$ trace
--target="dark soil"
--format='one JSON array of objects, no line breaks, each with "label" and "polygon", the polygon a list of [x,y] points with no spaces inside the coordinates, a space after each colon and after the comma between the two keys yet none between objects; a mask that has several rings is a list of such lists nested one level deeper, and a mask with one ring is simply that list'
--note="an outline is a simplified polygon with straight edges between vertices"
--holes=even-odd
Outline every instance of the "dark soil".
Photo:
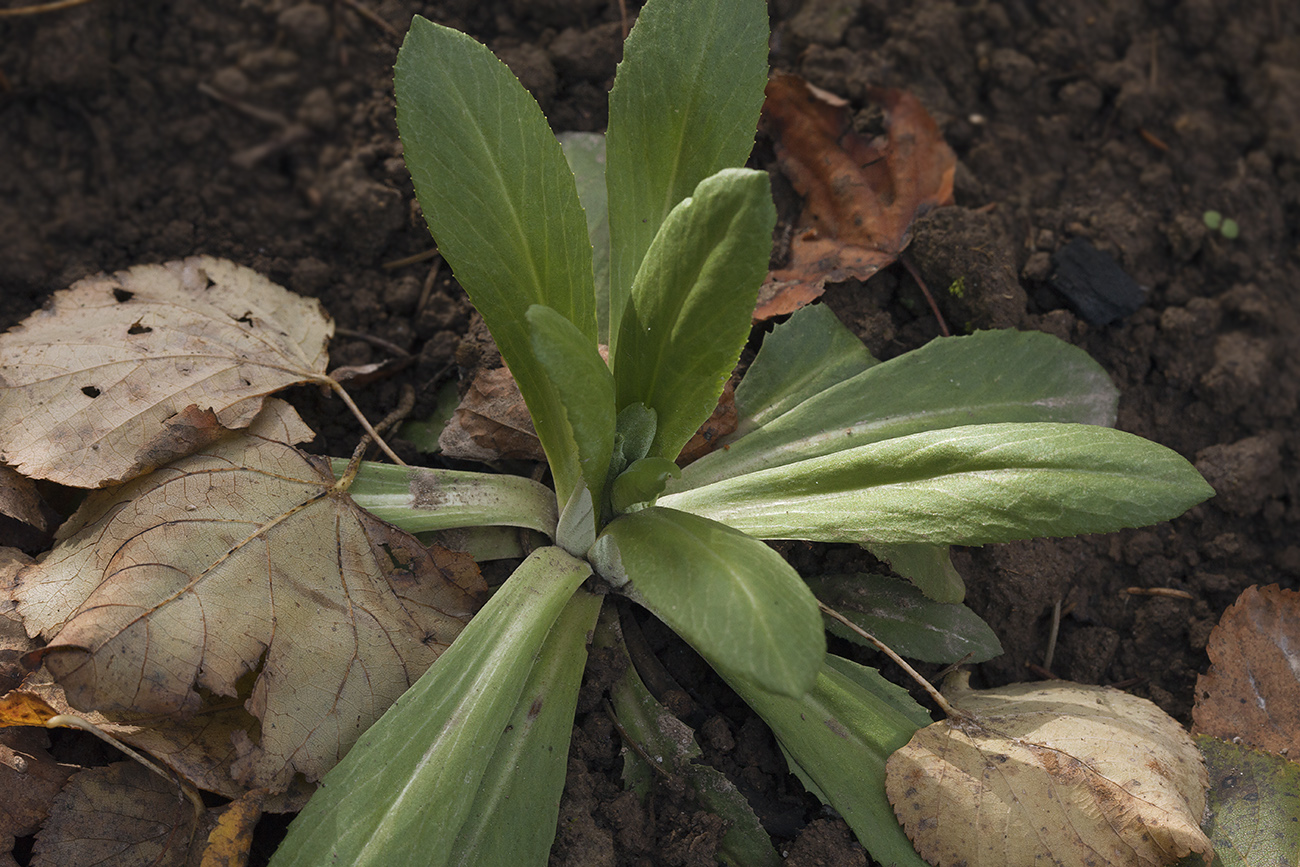
[{"label": "dark soil", "polygon": [[[960,157],[955,205],[920,222],[909,254],[957,330],[996,327],[1039,328],[1085,348],[1111,373],[1122,392],[1119,426],[1170,446],[1194,461],[1220,495],[1172,523],[1101,537],[1028,542],[956,553],[972,607],[996,629],[1007,652],[976,672],[986,686],[1033,678],[1044,661],[1053,607],[1062,605],[1053,673],[1087,683],[1123,684],[1187,722],[1209,630],[1241,590],[1254,583],[1300,587],[1300,437],[1295,424],[1300,386],[1300,5],[1287,2],[952,2],[935,0],[772,0],[774,65],[848,98],[870,124],[867,85],[907,87],[929,108]],[[431,248],[403,165],[394,122],[390,72],[399,39],[413,13],[466,30],[498,51],[539,99],[556,129],[600,130],[622,35],[617,0],[370,0],[371,18],[352,0],[338,2],[98,0],[68,11],[0,21],[0,327],[17,322],[49,294],[88,274],[204,253],[230,258],[326,305],[343,329],[385,338],[415,356],[415,364],[358,395],[371,418],[385,416],[406,382],[417,388],[420,412],[456,368],[456,352],[474,317],[446,268],[384,265]],[[710,864],[721,824],[668,785],[646,806],[620,790],[617,735],[590,689],[578,717],[554,865]],[[709,757],[748,793],[792,865],[856,865],[869,863],[844,826],[790,777],[769,733],[687,653],[663,637],[655,643],[685,689],[681,704]],[[868,283],[833,286],[824,299],[879,357],[895,356],[938,335],[938,326],[906,271],[894,266]],[[1108,326],[1089,325],[1067,307],[1051,285],[1052,254],[1077,237],[1108,253],[1146,290],[1139,310]],[[359,433],[332,402],[306,390],[293,396],[321,435],[312,448],[347,455]],[[855,548],[785,546],[800,568],[873,568]],[[352,365],[384,357],[371,343],[349,335],[336,340],[331,362]],[[1238,221],[1241,236],[1232,241],[1206,228],[1201,215],[1212,208]],[[1186,590],[1191,600],[1129,593],[1132,587]]]}]

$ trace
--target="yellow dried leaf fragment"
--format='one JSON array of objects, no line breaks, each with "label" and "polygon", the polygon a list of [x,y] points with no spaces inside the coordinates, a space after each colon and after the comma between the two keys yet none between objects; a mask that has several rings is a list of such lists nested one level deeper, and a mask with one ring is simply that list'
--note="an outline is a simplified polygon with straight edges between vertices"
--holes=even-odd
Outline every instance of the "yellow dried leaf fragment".
[{"label": "yellow dried leaf fragment", "polygon": [[1208,781],[1201,755],[1184,729],[1151,702],[1108,688],[1070,683],[1021,684],[985,691],[971,690],[965,672],[944,690],[950,702],[968,716],[928,725],[887,761],[887,795],[919,854],[936,867],[1029,867],[1046,863],[1066,867],[1129,867],[1166,865],[1194,851],[1210,857],[1213,847],[1199,827]]},{"label": "yellow dried leaf fragment", "polygon": [[259,412],[266,395],[295,383],[323,380],[333,325],[316,300],[299,297],[245,267],[210,257],[193,258],[87,278],[54,295],[46,306],[0,337],[0,459],[28,476],[86,488],[102,487],[134,477],[213,442],[227,429],[245,428]]},{"label": "yellow dried leaf fragment", "polygon": [[[76,708],[188,718],[205,707],[205,695],[246,697],[245,706],[261,723],[260,740],[236,742],[235,777],[243,785],[283,792],[295,771],[314,779],[323,774],[453,640],[476,608],[484,586],[471,562],[440,563],[414,538],[360,510],[336,485],[327,463],[265,436],[265,429],[285,430],[282,418],[259,419],[248,434],[231,434],[213,446],[111,491],[93,492],[61,531],[60,543],[44,559],[19,573],[15,596],[27,630],[49,639],[42,659]],[[244,694],[238,682],[255,673],[251,694]]]}]

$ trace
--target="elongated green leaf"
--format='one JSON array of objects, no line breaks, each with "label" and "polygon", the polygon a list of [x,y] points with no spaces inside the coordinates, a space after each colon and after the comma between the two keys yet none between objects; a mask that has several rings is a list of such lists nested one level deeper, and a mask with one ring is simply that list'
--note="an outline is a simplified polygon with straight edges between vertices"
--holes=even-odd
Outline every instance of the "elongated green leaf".
[{"label": "elongated green leaf", "polygon": [[[542,484],[522,477],[460,471],[405,467],[364,461],[348,492],[357,504],[378,517],[412,533],[473,526],[510,526],[534,529],[554,538],[558,519],[555,493]],[[342,459],[331,459],[334,475],[341,477],[349,462]]]},{"label": "elongated green leaf", "polygon": [[[576,555],[581,555],[595,538],[597,514],[591,506],[600,501],[604,491],[612,453],[616,418],[614,398],[614,380],[595,343],[562,315],[549,307],[534,305],[527,312],[528,324],[531,330],[533,351],[560,399],[562,416],[552,420],[556,427],[567,426],[562,435],[573,441],[582,478],[588,491],[586,526],[574,528],[585,541],[574,548],[563,534],[556,542]],[[562,517],[561,527],[567,526]]]},{"label": "elongated green leaf", "polygon": [[932,722],[923,709],[900,688],[884,680],[875,671],[828,654],[812,691],[798,700],[765,691],[752,682],[723,673],[728,682],[774,732],[792,767],[808,789],[843,816],[862,844],[880,864],[898,867],[926,867],[899,825],[885,793],[885,762],[894,751],[906,744],[916,730]]},{"label": "elongated green leaf", "polygon": [[[875,366],[814,395],[737,440],[691,464],[668,490],[680,491],[730,477],[909,434],[966,425],[1013,422],[1058,422],[1108,426],[1114,423],[1118,393],[1105,371],[1081,350],[1040,332],[989,331],[961,337],[939,338],[914,351]],[[769,363],[783,368],[801,361],[798,353],[769,356]]]},{"label": "elongated green leaf", "polygon": [[829,307],[815,303],[797,311],[765,337],[759,352],[736,390],[737,428],[722,441],[729,444],[755,429],[767,424],[828,388],[853,377],[878,363],[858,337],[843,325]]},{"label": "elongated green leaf", "polygon": [[660,496],[659,505],[703,515],[759,537],[826,541],[981,545],[1027,538],[1105,532],[1172,519],[1215,493],[1191,465],[1173,451],[1130,434],[1096,426],[1041,423],[957,427],[900,437],[726,480],[683,493]]},{"label": "elongated green leaf", "polygon": [[591,551],[590,558],[602,576],[664,621],[719,671],[729,671],[754,680],[770,690],[797,697],[812,686],[825,652],[825,638],[815,599],[793,568],[768,546],[720,524],[680,512],[652,507],[619,517],[609,524]]},{"label": "elongated green leaf", "polygon": [[605,171],[605,137],[603,133],[580,132],[564,132],[557,135],[567,160],[574,174],[579,198],[585,213],[589,237],[593,247],[593,265],[598,339],[605,344],[609,344],[609,330],[610,239]]},{"label": "elongated green leaf", "polygon": [[[626,43],[611,99],[607,141],[607,178],[611,248],[610,336],[616,341],[623,310],[642,259],[671,209],[692,193],[698,183],[721,169],[743,165],[752,148],[767,77],[768,19],[764,0],[666,0],[645,5]],[[611,352],[617,363],[617,342],[611,342]]]},{"label": "elongated green leaf", "polygon": [[747,338],[757,291],[766,273],[775,214],[767,174],[743,169],[726,169],[700,183],[669,215],[645,256],[620,324],[618,340],[622,348],[613,363],[619,409],[640,402],[656,411],[658,424],[649,456],[674,459],[699,426],[710,416]]},{"label": "elongated green leaf", "polygon": [[[622,731],[641,751],[625,750],[623,777],[626,787],[637,792],[644,802],[656,773],[664,772],[684,777],[704,808],[725,819],[729,825],[717,852],[718,861],[740,867],[779,867],[782,863],[746,798],[727,777],[714,768],[700,761],[703,753],[694,736],[694,731],[656,700],[642,681],[628,655],[616,618],[606,615],[597,630],[595,645],[619,654],[625,672],[610,690],[610,697]],[[655,764],[654,769],[641,755],[649,755]]]},{"label": "elongated green leaf", "polygon": [[574,180],[561,149],[537,105],[505,65],[472,38],[416,16],[394,67],[399,124],[406,159],[423,212],[441,253],[483,317],[518,382],[553,471],[561,502],[566,501],[579,475],[576,455],[555,424],[561,413],[558,397],[535,361],[524,313],[533,303],[556,309],[594,343],[596,332],[591,247]]},{"label": "elongated green leaf", "polygon": [[889,564],[893,571],[912,582],[928,598],[940,603],[960,603],[964,598],[965,587],[963,579],[952,564],[950,548],[946,545],[869,543],[864,546],[872,555]]},{"label": "elongated green leaf", "polygon": [[548,634],[503,734],[491,753],[491,759],[468,816],[447,863],[480,867],[539,865],[545,862],[555,835],[578,693],[587,656],[587,637],[594,628],[603,597],[579,590],[569,601]]},{"label": "elongated green leaf", "polygon": [[[1205,757],[1211,785],[1207,793],[1207,816],[1203,828],[1215,846],[1214,867],[1265,867],[1300,864],[1300,764],[1266,752],[1199,734],[1195,740]],[[1205,863],[1199,855],[1191,855],[1179,864],[1186,867]]]},{"label": "elongated green leaf", "polygon": [[447,864],[454,843],[466,823],[496,746],[521,699],[533,662],[557,617],[591,569],[555,546],[534,551],[467,626],[458,639],[400,700],[374,725],[324,779],[323,784],[294,822],[271,863],[277,867],[333,864],[436,867]]},{"label": "elongated green leaf", "polygon": [[[868,574],[813,577],[807,580],[817,598],[889,646],[900,655],[931,663],[984,662],[1003,653],[999,640],[989,626],[965,605],[938,603],[927,598],[915,587],[892,577]],[[827,618],[828,628],[836,635],[866,646],[873,646],[834,619]]]}]

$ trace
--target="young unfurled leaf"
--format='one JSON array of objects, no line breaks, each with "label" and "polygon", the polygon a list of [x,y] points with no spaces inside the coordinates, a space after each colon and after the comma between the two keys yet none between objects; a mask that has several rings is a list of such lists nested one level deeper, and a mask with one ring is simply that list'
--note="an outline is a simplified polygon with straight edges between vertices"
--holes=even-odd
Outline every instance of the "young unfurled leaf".
[{"label": "young unfurled leaf", "polygon": [[60,544],[43,560],[20,573],[16,595],[27,628],[49,639],[42,656],[75,707],[187,716],[203,707],[199,687],[221,696],[236,696],[240,678],[261,666],[246,706],[262,722],[260,744],[245,743],[237,775],[244,784],[282,790],[295,772],[319,778],[459,634],[485,588],[476,570],[442,570],[418,541],[358,509],[336,485],[327,463],[262,435],[285,424],[260,418],[248,434],[232,434],[209,448],[115,489],[92,494],[64,528]]},{"label": "young unfurled leaf", "polygon": [[79,487],[102,487],[134,477],[213,443],[227,429],[247,428],[269,394],[292,384],[325,380],[326,345],[334,326],[317,301],[296,296],[249,269],[225,261],[204,256],[88,278],[53,296],[49,306],[0,337],[0,459],[27,475]]},{"label": "young unfurled leaf", "polygon": [[608,211],[611,246],[610,325],[611,355],[618,364],[619,324],[642,260],[670,211],[704,180],[720,170],[742,166],[752,150],[767,74],[768,37],[767,10],[763,0],[719,0],[705,3],[646,3],[624,46],[624,55],[610,99],[607,150]]},{"label": "young unfurled leaf", "polygon": [[439,249],[491,331],[524,396],[551,465],[560,502],[566,501],[581,475],[576,452],[554,420],[564,418],[560,400],[534,356],[525,312],[533,303],[552,307],[595,345],[596,323],[591,247],[572,172],[539,107],[507,67],[485,47],[464,34],[416,16],[402,46],[395,69],[399,128],[417,196]]},{"label": "young unfurled leaf", "polygon": [[1300,646],[1300,592],[1273,586],[1247,588],[1222,617],[1211,633],[1207,649],[1212,665],[1207,673],[1198,677],[1193,715],[1196,731],[1235,742],[1239,741],[1297,760],[1300,756],[1300,662],[1296,661]]},{"label": "young unfurled leaf", "polygon": [[794,569],[771,548],[724,525],[673,510],[651,507],[618,517],[608,525],[589,555],[600,574],[666,623],[719,671],[745,677],[772,692],[798,697],[812,686],[825,653],[825,639],[816,601]]},{"label": "young unfurled leaf", "polygon": [[766,319],[796,310],[822,294],[825,283],[867,278],[896,259],[910,241],[912,222],[933,207],[951,204],[956,160],[933,120],[914,96],[898,89],[869,88],[868,95],[886,111],[887,141],[863,141],[855,132],[846,101],[811,86],[796,76],[781,73],[769,81],[763,111],[764,125],[774,137],[780,167],[806,202],[786,267],[770,274],[754,318]]},{"label": "young unfurled leaf", "polygon": [[887,796],[917,849],[934,867],[1001,867],[1050,861],[1063,867],[1165,865],[1194,851],[1209,857],[1214,849],[1198,824],[1205,806],[1206,769],[1195,744],[1179,724],[1150,702],[1112,689],[1064,682],[1022,684],[982,691],[969,689],[965,671],[945,686],[945,696],[967,716],[945,720],[924,728],[888,760]]},{"label": "young unfurled leaf", "polygon": [[656,411],[658,424],[649,455],[673,460],[697,429],[712,413],[750,331],[749,309],[766,268],[775,216],[767,174],[743,169],[726,169],[706,179],[668,215],[643,260],[618,327],[619,352],[612,357],[619,409],[639,402]]}]

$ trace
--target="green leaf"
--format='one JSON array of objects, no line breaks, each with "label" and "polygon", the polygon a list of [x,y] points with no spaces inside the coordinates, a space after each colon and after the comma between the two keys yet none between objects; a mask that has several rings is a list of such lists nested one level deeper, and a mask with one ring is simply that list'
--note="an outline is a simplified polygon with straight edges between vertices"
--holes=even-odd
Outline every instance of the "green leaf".
[{"label": "green leaf", "polygon": [[579,590],[571,599],[550,630],[513,712],[496,745],[468,816],[447,863],[509,867],[541,864],[546,860],[555,835],[578,694],[587,657],[587,637],[594,628],[603,597]]},{"label": "green leaf", "polygon": [[647,608],[696,649],[714,668],[752,679],[772,691],[797,697],[811,687],[825,653],[825,638],[815,598],[791,566],[768,546],[720,524],[672,510],[652,507],[616,518],[599,537],[588,557],[601,575],[635,601]]},{"label": "green leaf", "polygon": [[436,393],[434,410],[424,419],[406,421],[400,426],[399,436],[416,446],[419,450],[427,454],[437,454],[440,450],[439,439],[444,428],[453,415],[459,403],[457,384],[454,380],[448,380]]},{"label": "green leaf", "polygon": [[[590,526],[584,529],[574,526],[587,541],[575,547],[570,546],[566,535],[557,536],[557,542],[576,556],[581,555],[595,538],[597,516],[592,507],[603,495],[610,466],[615,428],[614,379],[594,342],[563,316],[549,307],[534,305],[528,309],[526,316],[531,331],[533,352],[559,398],[562,416],[551,420],[566,439],[574,442],[581,476],[590,495],[584,500]],[[567,528],[563,515],[560,527]]]},{"label": "green leaf", "polygon": [[[312,867],[329,864],[441,867],[449,862],[453,844],[470,818],[495,750],[521,699],[535,660],[553,624],[591,569],[555,546],[535,550],[478,613],[453,644],[362,738],[322,782],[322,786],[295,820],[271,863],[276,867]],[[437,821],[429,821],[429,810],[437,809]]]},{"label": "green leaf", "polygon": [[[986,331],[967,336],[937,339],[916,350],[877,365],[820,392],[740,438],[692,463],[669,489],[677,492],[718,480],[910,434],[965,425],[1013,422],[1058,422],[1108,426],[1114,423],[1118,393],[1104,370],[1084,352],[1042,332]],[[772,356],[769,363],[783,367],[800,362],[798,354]]]},{"label": "green leaf", "polygon": [[[530,479],[507,475],[407,467],[363,461],[360,470],[347,492],[358,505],[380,518],[411,533],[474,526],[510,526],[534,529],[554,539],[556,531],[557,509],[554,491]],[[346,459],[330,459],[335,477],[342,477],[348,464]]]},{"label": "green leaf", "polygon": [[626,736],[655,762],[654,768],[635,750],[624,750],[624,783],[644,800],[655,775],[665,773],[684,777],[703,807],[726,820],[729,825],[716,854],[721,863],[758,867],[780,867],[782,862],[746,799],[724,774],[699,760],[703,754],[691,729],[651,695],[628,656],[617,620],[606,614],[597,630],[596,646],[609,648],[620,655],[625,671],[609,692],[618,722]]},{"label": "green leaf", "polygon": [[559,399],[535,360],[524,312],[535,303],[554,308],[594,344],[596,332],[591,246],[573,175],[538,106],[505,65],[472,38],[416,16],[394,66],[399,125],[407,164],[424,214],[441,253],[489,327],[522,392],[553,471],[561,502],[566,501],[579,475],[576,454],[555,420],[562,418]]},{"label": "green leaf", "polygon": [[813,793],[843,816],[859,840],[877,862],[898,867],[926,867],[901,828],[885,795],[885,764],[890,754],[907,743],[916,730],[931,723],[929,715],[899,687],[885,681],[877,672],[828,654],[812,691],[798,700],[766,691],[747,680],[723,673],[728,682],[773,730],[793,770]]},{"label": "green leaf", "polygon": [[619,408],[640,402],[657,411],[658,426],[649,456],[673,459],[717,405],[717,400],[747,338],[758,289],[766,273],[775,214],[767,174],[743,169],[727,169],[705,180],[669,214],[644,259],[620,324],[618,339],[621,348],[613,364]]},{"label": "green leaf", "polygon": [[[668,213],[706,178],[725,168],[743,166],[752,148],[767,79],[768,15],[765,0],[668,0],[646,4],[626,42],[610,101],[607,140],[607,177],[611,246],[610,337],[618,341],[617,327],[642,260]],[[617,361],[616,343],[611,343],[611,356]]]},{"label": "green leaf", "polygon": [[680,470],[675,463],[665,458],[644,458],[633,463],[614,480],[611,497],[612,506],[615,513],[621,513],[631,510],[634,505],[651,504],[662,491],[668,479],[680,475]]},{"label": "green leaf", "polygon": [[[1196,741],[1206,760],[1210,781],[1207,797],[1207,817],[1202,827],[1216,848],[1212,867],[1269,867],[1300,864],[1300,764],[1263,751],[1198,734]],[[1187,867],[1205,863],[1199,855],[1192,855],[1178,863]]]},{"label": "green leaf", "polygon": [[758,353],[735,392],[738,421],[736,430],[724,439],[723,443],[734,442],[749,432],[773,421],[824,390],[854,376],[877,364],[861,340],[842,324],[830,308],[820,304],[813,304],[797,311],[765,337]]},{"label": "green leaf", "polygon": [[1128,433],[1087,425],[1040,423],[973,425],[904,436],[726,480],[682,493],[661,495],[658,504],[717,520],[758,538],[826,541],[981,545],[1036,537],[1108,532],[1172,519],[1215,493],[1188,461],[1168,449]]},{"label": "green leaf", "polygon": [[589,237],[593,248],[593,265],[598,339],[605,344],[609,344],[609,330],[610,237],[605,172],[605,135],[600,133],[580,132],[562,132],[557,135],[567,160],[574,174],[579,198],[585,213]]},{"label": "green leaf", "polygon": [[928,598],[940,603],[960,603],[964,598],[964,581],[951,562],[951,550],[947,545],[870,543],[864,546],[872,555],[888,564],[895,573],[911,581]]},{"label": "green leaf", "polygon": [[[970,609],[961,604],[945,604],[928,599],[915,587],[892,577],[869,574],[812,577],[807,581],[818,599],[876,637],[900,655],[931,663],[984,662],[1001,654],[1003,650],[991,628]],[[875,647],[836,620],[827,617],[828,628],[835,634],[864,646]]]}]

